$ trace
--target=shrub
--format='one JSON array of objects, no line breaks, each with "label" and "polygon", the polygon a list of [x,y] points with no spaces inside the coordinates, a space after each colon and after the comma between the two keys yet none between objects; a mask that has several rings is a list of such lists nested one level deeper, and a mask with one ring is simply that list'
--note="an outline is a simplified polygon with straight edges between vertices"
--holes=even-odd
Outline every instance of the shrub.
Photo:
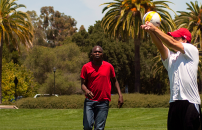
[{"label": "shrub", "polygon": [[56,96],[48,97],[41,97],[35,98],[31,97],[18,100],[15,104],[18,108],[35,109],[78,109],[83,107],[84,95],[83,96],[79,95],[72,95],[70,96],[64,96],[54,97]]},{"label": "shrub", "polygon": [[[3,59],[2,74],[2,95],[3,97],[2,102],[11,101],[9,100],[14,99],[14,95],[16,94],[18,96],[28,97],[34,95],[38,86],[37,82],[35,82],[33,78],[34,78],[32,72],[28,70],[23,66],[17,65],[19,64],[14,64],[12,61],[8,63],[5,62],[5,59]],[[17,86],[15,86],[14,79],[15,81],[15,77],[17,80]]]},{"label": "shrub", "polygon": [[[84,102],[85,96],[83,95],[70,95],[68,96],[61,96],[57,97],[53,96],[51,97],[46,97],[32,98],[32,97],[21,99],[15,102],[15,104],[18,108],[33,109],[83,109]],[[168,108],[169,106],[169,102],[170,96],[169,94],[163,95],[156,95],[146,94],[148,95],[142,94],[123,94],[124,101],[123,108]],[[112,108],[117,108],[118,102],[118,95],[112,95],[111,98],[112,99],[109,105],[111,109]]]},{"label": "shrub", "polygon": [[[68,96],[62,96],[56,97],[54,96],[50,97],[46,97],[32,98],[32,97],[21,99],[15,102],[15,104],[18,108],[35,109],[83,109],[83,107],[85,96],[83,95],[70,95]],[[138,108],[142,107],[147,108],[166,107],[170,106],[169,105],[169,95],[163,95],[157,96],[159,95],[154,95],[134,94],[123,94],[124,99],[124,103],[123,108]],[[112,99],[110,103],[110,108],[117,108],[118,100],[118,95],[111,95]]]},{"label": "shrub", "polygon": [[[153,108],[163,107],[164,108],[169,107],[169,101],[170,95],[158,95],[146,94],[148,95],[142,94],[123,94],[124,101],[123,108]],[[118,95],[112,95],[112,101],[110,103],[110,107],[112,108],[116,108],[118,103]]]}]

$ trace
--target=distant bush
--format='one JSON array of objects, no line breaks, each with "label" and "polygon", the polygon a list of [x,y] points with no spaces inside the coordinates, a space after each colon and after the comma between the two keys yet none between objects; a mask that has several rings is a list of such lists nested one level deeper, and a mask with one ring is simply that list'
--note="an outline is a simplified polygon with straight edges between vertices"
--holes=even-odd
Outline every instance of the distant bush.
[{"label": "distant bush", "polygon": [[[46,93],[51,94],[56,93],[60,95],[68,95],[75,94],[79,93],[81,81],[80,80],[80,72],[83,65],[84,64],[89,61],[88,60],[87,53],[85,53],[81,52],[79,47],[74,43],[70,43],[63,45],[52,48],[41,46],[34,46],[29,52],[29,54],[23,64],[28,69],[32,71],[34,76],[34,80],[39,83],[39,89],[37,89],[38,94],[39,93]],[[56,68],[56,72],[54,74],[53,70],[54,66]]]},{"label": "distant bush", "polygon": [[[21,99],[15,102],[15,104],[18,108],[33,109],[83,109],[83,107],[85,96],[83,95],[68,95],[70,96],[65,96],[53,97],[55,96],[49,97],[44,97],[32,98],[32,97]],[[156,95],[152,95],[136,94],[123,94],[124,99],[124,103],[123,108],[138,108],[142,107],[147,108],[166,107],[170,106],[169,105],[169,95],[159,95],[161,96]],[[110,108],[117,108],[118,100],[118,95],[112,95],[112,100],[110,103]]]},{"label": "distant bush", "polygon": [[31,97],[18,100],[15,104],[18,108],[35,109],[78,109],[83,108],[84,96],[78,95],[73,95],[69,96],[64,96],[54,97],[56,96],[48,97],[43,97],[33,98]]},{"label": "distant bush", "polygon": [[[166,94],[168,95],[157,95],[145,94],[147,95],[143,94],[125,94],[123,95],[124,101],[123,108],[157,108],[161,107],[165,108],[169,107],[169,103],[170,95]],[[118,95],[112,95],[111,98],[112,96],[112,101],[110,103],[110,108],[116,108],[118,103]]]},{"label": "distant bush", "polygon": [[[38,87],[38,83],[34,81],[32,72],[28,70],[23,66],[16,64],[12,61],[8,63],[6,63],[6,59],[3,59],[2,79],[2,95],[3,97],[2,102],[7,102],[13,99],[14,99],[14,97],[15,93],[24,97],[28,97],[34,95],[35,92],[36,94],[36,90]],[[16,81],[17,85],[16,87],[14,81]]]},{"label": "distant bush", "polygon": [[1,104],[0,105],[14,105],[16,104],[13,102],[8,101],[4,101],[5,102],[1,102],[3,103]]},{"label": "distant bush", "polygon": [[[68,95],[70,96],[65,96],[53,97],[55,96],[49,97],[44,97],[32,98],[32,97],[21,99],[15,102],[15,104],[18,108],[31,109],[83,109],[84,102],[85,96],[83,95]],[[169,102],[170,96],[169,94],[165,95],[156,95],[146,94],[148,95],[142,94],[123,94],[124,100],[123,108],[168,108],[169,106]],[[111,109],[112,108],[117,108],[118,100],[118,95],[111,95],[112,99],[109,105]]]}]

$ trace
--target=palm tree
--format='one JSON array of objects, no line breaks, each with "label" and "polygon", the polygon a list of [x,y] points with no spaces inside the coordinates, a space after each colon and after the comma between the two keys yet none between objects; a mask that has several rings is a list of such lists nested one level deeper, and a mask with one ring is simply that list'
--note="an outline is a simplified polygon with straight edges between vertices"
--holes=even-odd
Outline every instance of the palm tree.
[{"label": "palm tree", "polygon": [[170,15],[165,9],[173,10],[166,4],[166,2],[170,3],[172,2],[167,1],[162,1],[142,0],[114,0],[114,2],[105,3],[102,5],[106,5],[108,6],[104,7],[102,12],[104,12],[108,10],[102,20],[102,26],[104,29],[105,33],[109,34],[111,36],[109,37],[120,38],[120,37],[123,39],[127,38],[131,35],[134,40],[135,48],[135,87],[134,91],[136,92],[140,92],[140,50],[141,40],[147,36],[145,32],[139,28],[142,23],[142,19],[145,13],[149,11],[155,11],[159,13],[162,19],[162,22],[160,28],[165,31],[169,31],[173,30],[175,26],[173,21]]},{"label": "palm tree", "polygon": [[21,44],[25,45],[28,48],[32,47],[33,29],[29,16],[25,13],[21,11],[17,11],[17,9],[21,7],[25,7],[25,6],[21,4],[17,4],[15,1],[17,0],[0,0],[0,105],[2,102],[2,94],[1,90],[2,74],[2,55],[3,45],[5,45],[8,47],[11,45],[15,47],[18,51],[20,47],[20,43]]},{"label": "palm tree", "polygon": [[195,5],[192,1],[191,3],[190,1],[191,5],[187,3],[185,4],[188,6],[187,10],[191,12],[180,11],[176,11],[181,14],[175,18],[175,22],[177,26],[177,28],[179,28],[183,27],[188,29],[192,34],[192,43],[195,43],[200,42],[200,51],[202,48],[202,20],[201,22],[202,18],[202,4],[199,8],[198,2],[196,1],[195,0]]}]

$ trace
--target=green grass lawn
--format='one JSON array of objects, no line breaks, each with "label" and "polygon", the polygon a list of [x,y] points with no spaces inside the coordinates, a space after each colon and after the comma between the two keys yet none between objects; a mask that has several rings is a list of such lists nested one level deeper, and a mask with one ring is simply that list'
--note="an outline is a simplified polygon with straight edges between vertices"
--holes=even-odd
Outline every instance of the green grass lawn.
[{"label": "green grass lawn", "polygon": [[[82,127],[83,109],[21,109],[15,110],[17,109],[0,109],[0,129],[3,130],[82,130],[83,126]],[[166,130],[168,108],[130,108],[114,109],[110,108],[106,124],[105,130]]]}]

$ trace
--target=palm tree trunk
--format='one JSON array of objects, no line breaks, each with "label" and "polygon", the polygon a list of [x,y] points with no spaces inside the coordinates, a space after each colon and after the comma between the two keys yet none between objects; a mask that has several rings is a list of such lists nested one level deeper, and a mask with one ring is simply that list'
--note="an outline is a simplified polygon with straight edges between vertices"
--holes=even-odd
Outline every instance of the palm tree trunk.
[{"label": "palm tree trunk", "polygon": [[141,70],[140,65],[140,39],[134,39],[135,49],[135,61],[134,59],[135,63],[135,92],[139,93],[140,91],[140,68]]},{"label": "palm tree trunk", "polygon": [[1,39],[0,43],[1,41],[0,46],[0,104],[2,104],[2,56],[3,50],[3,46],[2,37]]}]

